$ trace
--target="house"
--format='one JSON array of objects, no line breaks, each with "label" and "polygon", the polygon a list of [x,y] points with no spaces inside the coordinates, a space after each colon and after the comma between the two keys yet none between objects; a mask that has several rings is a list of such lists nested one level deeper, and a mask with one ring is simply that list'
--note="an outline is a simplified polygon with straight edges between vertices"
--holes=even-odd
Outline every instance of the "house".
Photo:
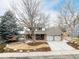
[{"label": "house", "polygon": [[[54,38],[52,39],[56,39],[61,40],[61,36],[60,38],[62,32],[61,31],[59,28],[60,27],[49,27],[51,28],[43,29],[45,28],[37,29],[35,32],[35,39],[38,40],[46,40],[44,41],[49,40],[48,37],[53,37],[51,38],[50,39]],[[21,39],[24,40],[22,39],[26,40],[31,40],[31,37],[29,33],[30,33],[29,29],[28,31],[19,31],[20,36],[19,34],[20,39]],[[28,39],[26,39],[26,38],[27,38]]]},{"label": "house", "polygon": [[51,35],[55,36],[53,35],[59,35],[57,36],[61,35],[61,31],[58,26],[54,27],[51,27],[47,29],[46,30],[47,35],[51,36]]},{"label": "house", "polygon": [[[40,28],[42,29],[36,29],[34,35],[35,33],[35,39],[38,40],[47,40],[46,36],[47,38],[47,36],[46,32],[44,28]],[[27,28],[27,31],[19,31],[19,33],[20,35],[19,34],[20,40],[31,40],[32,38],[29,30]]]},{"label": "house", "polygon": [[47,29],[46,30],[47,37],[48,41],[52,41],[50,40],[56,41],[60,41],[61,39],[61,33],[62,33],[58,26],[54,27],[51,27]]}]

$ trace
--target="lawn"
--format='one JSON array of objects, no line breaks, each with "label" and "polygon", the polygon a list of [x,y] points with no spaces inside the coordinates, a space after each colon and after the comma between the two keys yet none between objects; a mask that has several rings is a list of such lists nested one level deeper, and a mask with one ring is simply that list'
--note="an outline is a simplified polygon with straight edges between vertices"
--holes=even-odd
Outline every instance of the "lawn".
[{"label": "lawn", "polygon": [[34,42],[24,43],[20,42],[16,42],[14,43],[6,44],[5,48],[4,46],[3,48],[3,52],[42,52],[51,51],[51,50],[47,42]]}]

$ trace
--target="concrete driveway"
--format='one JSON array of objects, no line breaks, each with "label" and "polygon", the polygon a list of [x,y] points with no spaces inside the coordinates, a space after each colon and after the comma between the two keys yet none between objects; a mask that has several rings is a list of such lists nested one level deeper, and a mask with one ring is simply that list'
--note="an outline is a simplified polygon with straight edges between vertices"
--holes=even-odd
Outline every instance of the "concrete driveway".
[{"label": "concrete driveway", "polygon": [[73,47],[69,46],[66,42],[60,41],[48,41],[48,43],[50,47],[52,50],[53,51],[70,51],[75,50]]}]

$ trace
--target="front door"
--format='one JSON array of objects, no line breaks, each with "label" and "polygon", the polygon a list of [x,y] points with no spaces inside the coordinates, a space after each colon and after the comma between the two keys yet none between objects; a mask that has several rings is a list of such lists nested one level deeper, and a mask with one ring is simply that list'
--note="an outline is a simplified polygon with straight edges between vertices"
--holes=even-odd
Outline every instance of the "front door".
[{"label": "front door", "polygon": [[36,34],[36,40],[44,40],[44,36],[46,35],[42,34]]}]

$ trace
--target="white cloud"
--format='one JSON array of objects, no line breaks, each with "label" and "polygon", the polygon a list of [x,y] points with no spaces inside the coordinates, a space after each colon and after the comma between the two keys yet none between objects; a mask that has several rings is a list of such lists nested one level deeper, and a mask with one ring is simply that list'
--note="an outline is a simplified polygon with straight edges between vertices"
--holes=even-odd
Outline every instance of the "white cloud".
[{"label": "white cloud", "polygon": [[52,26],[56,26],[57,24],[59,12],[55,11],[56,10],[51,10],[43,7],[42,12],[46,14],[46,15],[50,15],[49,21],[50,25],[49,24],[50,28]]},{"label": "white cloud", "polygon": [[50,26],[56,26],[57,25],[58,17],[58,12],[55,11],[46,11],[46,14],[48,12],[50,15],[50,21],[49,19]]},{"label": "white cloud", "polygon": [[46,14],[50,15],[49,24],[50,22],[50,28],[52,26],[56,26],[57,24],[59,12],[54,10],[52,9],[54,8],[50,8],[53,6],[59,3],[61,1],[59,0],[50,0],[53,1],[49,4],[48,5],[46,0],[46,2],[44,1],[42,1],[42,12]]},{"label": "white cloud", "polygon": [[0,15],[3,15],[5,11],[9,9],[9,1],[11,0],[0,0]]}]

